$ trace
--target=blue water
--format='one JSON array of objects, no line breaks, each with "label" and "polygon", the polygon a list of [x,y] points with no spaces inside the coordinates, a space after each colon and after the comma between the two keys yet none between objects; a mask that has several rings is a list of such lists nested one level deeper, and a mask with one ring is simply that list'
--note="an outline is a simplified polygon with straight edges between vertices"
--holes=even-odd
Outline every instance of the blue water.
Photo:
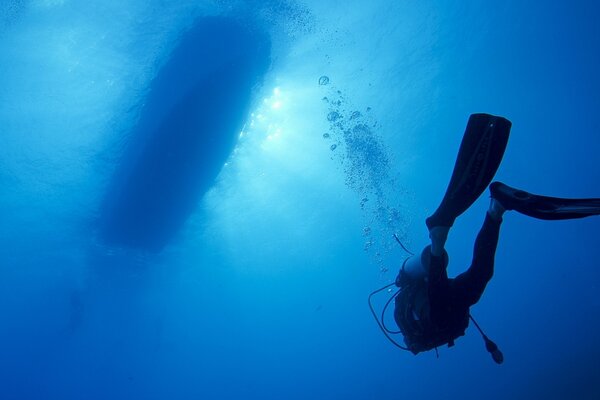
[{"label": "blue water", "polygon": [[[503,2],[421,0],[401,1],[138,1],[4,0],[0,5],[0,399],[438,399],[600,399],[600,310],[598,262],[600,218],[555,222],[539,221],[511,212],[504,217],[493,280],[472,313],[506,356],[503,366],[494,365],[472,325],[453,347],[414,356],[394,348],[380,332],[367,307],[366,295],[393,280],[406,253],[393,241],[393,232],[414,252],[428,240],[423,219],[435,210],[445,190],[469,113],[484,112],[505,116],[513,122],[511,138],[496,179],[535,192],[564,197],[599,197],[600,31],[597,19],[599,8],[593,1],[552,2],[507,0]],[[185,214],[184,226],[168,232],[168,243],[159,251],[105,242],[100,234],[102,207],[120,165],[127,163],[139,116],[160,72],[197,21],[210,16],[228,17],[270,38],[270,67],[266,73],[255,73],[249,104],[209,114],[205,97],[194,112],[235,122],[237,141],[218,174],[194,201],[194,208]],[[470,262],[472,245],[488,204],[487,193],[454,224],[447,246],[450,276],[462,272]],[[222,73],[223,90],[231,90],[227,73]],[[209,146],[198,157],[213,159]],[[190,183],[181,194],[200,190]]]}]

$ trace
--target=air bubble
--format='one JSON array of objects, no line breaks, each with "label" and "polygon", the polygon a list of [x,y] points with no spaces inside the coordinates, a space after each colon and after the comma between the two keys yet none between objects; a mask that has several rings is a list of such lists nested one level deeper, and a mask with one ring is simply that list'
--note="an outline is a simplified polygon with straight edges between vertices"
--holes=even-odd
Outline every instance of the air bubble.
[{"label": "air bubble", "polygon": [[332,111],[334,112],[330,112],[327,116],[328,121],[333,122],[337,121],[340,117],[340,115],[338,112]]}]

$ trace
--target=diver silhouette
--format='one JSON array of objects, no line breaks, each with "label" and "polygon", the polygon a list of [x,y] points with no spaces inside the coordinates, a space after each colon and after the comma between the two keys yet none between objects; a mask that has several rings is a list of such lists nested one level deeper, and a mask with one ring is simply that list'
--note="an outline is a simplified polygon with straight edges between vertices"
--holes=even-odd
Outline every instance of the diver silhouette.
[{"label": "diver silhouette", "polygon": [[[471,319],[482,335],[487,349],[497,364],[503,363],[503,356],[496,344],[489,339],[470,315],[470,307],[478,302],[494,272],[494,261],[503,214],[510,209],[531,217],[548,220],[574,219],[600,214],[600,198],[572,199],[542,196],[516,189],[500,182],[491,182],[501,162],[509,137],[511,122],[505,118],[486,114],[472,114],[469,119],[447,190],[438,208],[426,221],[431,242],[419,255],[410,257],[404,262],[394,283],[373,292],[368,298],[371,309],[385,335],[397,346],[414,354],[438,348],[443,345],[453,346],[455,339],[464,335]],[[447,252],[444,248],[449,231],[455,220],[474,203],[489,185],[491,201],[482,226],[475,241],[472,262],[468,269],[454,278],[449,278],[446,269],[449,261]],[[395,284],[399,289],[384,307],[380,322],[371,305],[371,297],[376,293]],[[394,318],[400,330],[392,331],[386,327],[383,318],[386,307],[395,298]],[[403,334],[405,346],[399,345],[388,334]]]}]

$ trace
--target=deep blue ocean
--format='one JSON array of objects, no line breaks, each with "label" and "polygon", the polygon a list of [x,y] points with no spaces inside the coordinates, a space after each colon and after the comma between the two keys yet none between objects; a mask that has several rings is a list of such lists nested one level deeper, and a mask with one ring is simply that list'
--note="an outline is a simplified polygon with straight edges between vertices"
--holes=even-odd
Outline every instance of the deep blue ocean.
[{"label": "deep blue ocean", "polygon": [[[504,216],[494,277],[471,313],[504,353],[504,365],[496,365],[485,350],[483,339],[472,324],[454,346],[415,355],[397,349],[384,338],[368,308],[367,295],[393,281],[407,253],[395,242],[394,233],[410,251],[419,252],[428,241],[424,219],[436,209],[445,191],[469,114],[481,112],[504,116],[513,122],[510,140],[496,179],[531,192],[562,197],[600,197],[600,6],[593,1],[304,0],[103,0],[0,0],[0,399],[289,399],[600,399],[600,217],[563,221],[540,221],[510,211]],[[446,248],[450,256],[449,276],[456,276],[470,265],[474,240],[490,202],[487,191],[452,227]],[[375,301],[379,310],[392,293],[384,292]]]}]

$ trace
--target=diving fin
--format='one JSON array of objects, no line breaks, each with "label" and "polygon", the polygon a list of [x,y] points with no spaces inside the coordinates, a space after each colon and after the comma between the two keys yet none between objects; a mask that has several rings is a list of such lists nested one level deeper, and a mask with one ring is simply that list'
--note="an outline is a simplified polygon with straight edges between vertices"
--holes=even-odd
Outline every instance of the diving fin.
[{"label": "diving fin", "polygon": [[444,197],[436,211],[425,221],[429,229],[438,226],[451,227],[455,219],[470,207],[488,186],[493,178],[499,166],[508,142],[511,126],[511,122],[505,118],[488,114],[471,114],[459,150],[452,175]]},{"label": "diving fin", "polygon": [[493,182],[490,186],[491,197],[499,201],[502,206],[507,210],[514,210],[525,215],[544,220],[557,220],[582,218],[595,215],[600,215],[600,198],[590,198],[580,199],[560,198],[537,195],[513,188],[500,182]]}]

